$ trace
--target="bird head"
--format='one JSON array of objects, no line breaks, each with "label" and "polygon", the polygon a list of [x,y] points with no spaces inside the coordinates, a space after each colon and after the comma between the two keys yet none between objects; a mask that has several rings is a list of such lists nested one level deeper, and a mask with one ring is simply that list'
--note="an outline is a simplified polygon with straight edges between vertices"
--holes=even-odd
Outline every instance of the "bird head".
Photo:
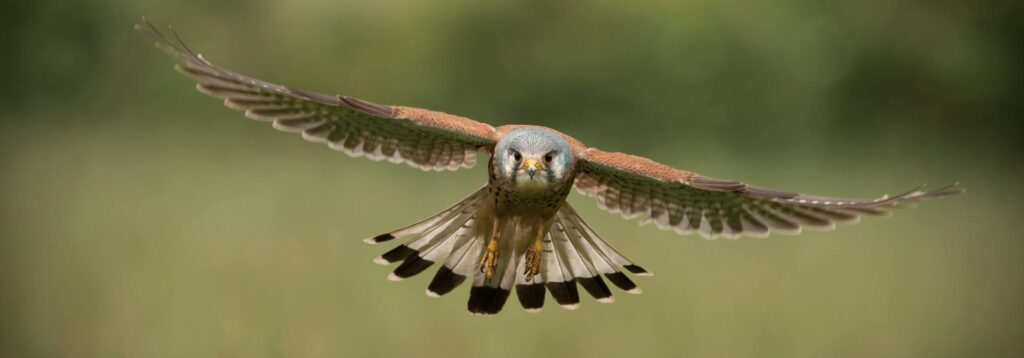
[{"label": "bird head", "polygon": [[562,183],[572,178],[571,171],[575,163],[575,158],[569,143],[555,132],[541,128],[528,127],[514,130],[502,138],[497,144],[494,155],[496,175],[505,180],[514,183],[518,189],[527,191],[544,189],[556,184]]}]

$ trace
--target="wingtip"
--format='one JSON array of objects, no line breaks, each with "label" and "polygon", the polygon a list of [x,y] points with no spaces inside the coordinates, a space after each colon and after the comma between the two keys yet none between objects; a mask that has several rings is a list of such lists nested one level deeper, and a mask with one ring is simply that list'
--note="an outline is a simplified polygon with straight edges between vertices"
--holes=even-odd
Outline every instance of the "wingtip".
[{"label": "wingtip", "polygon": [[425,294],[429,297],[433,298],[437,298],[441,297],[441,294],[431,291],[429,288],[425,290]]},{"label": "wingtip", "polygon": [[404,280],[404,278],[399,276],[393,272],[387,276],[387,279],[390,281],[400,281]]},{"label": "wingtip", "polygon": [[133,24],[133,28],[138,31],[142,31],[146,28],[142,25],[145,24],[152,25],[148,18],[144,15],[142,15],[138,23]]},{"label": "wingtip", "polygon": [[960,182],[954,182],[951,184],[936,190],[932,192],[939,196],[956,195],[966,193],[966,188],[962,187]]},{"label": "wingtip", "polygon": [[133,24],[133,29],[138,32],[143,34],[154,38],[158,40],[162,36],[156,28],[148,18],[142,15],[141,21],[137,23]]}]

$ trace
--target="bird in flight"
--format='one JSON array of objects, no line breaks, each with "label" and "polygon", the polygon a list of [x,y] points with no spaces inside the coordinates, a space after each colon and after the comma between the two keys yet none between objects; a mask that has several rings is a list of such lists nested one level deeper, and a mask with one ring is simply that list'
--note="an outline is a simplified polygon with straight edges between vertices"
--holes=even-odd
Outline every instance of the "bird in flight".
[{"label": "bird in flight", "polygon": [[224,105],[282,131],[300,133],[303,138],[353,156],[406,164],[424,170],[442,171],[473,167],[478,153],[489,155],[487,184],[454,205],[419,222],[365,240],[374,245],[404,236],[410,239],[373,260],[382,265],[400,263],[387,278],[396,281],[417,275],[436,263],[441,263],[425,293],[433,298],[445,295],[468,279],[472,282],[467,308],[473,314],[497,314],[514,289],[523,309],[532,312],[541,310],[548,292],[562,308],[577,309],[580,301],[578,285],[600,302],[613,302],[612,293],[602,277],[627,293],[641,293],[640,289],[623,271],[640,276],[652,275],[613,248],[584,221],[565,200],[573,187],[586,196],[595,198],[599,207],[628,219],[640,217],[662,229],[684,234],[696,233],[706,238],[766,237],[770,232],[799,233],[803,227],[831,230],[838,223],[851,223],[866,215],[882,215],[902,205],[964,192],[957,184],[930,191],[912,190],[902,194],[871,199],[850,199],[809,195],[752,186],[737,181],[717,179],[671,167],[640,156],[599,150],[554,129],[531,125],[508,125],[496,127],[459,116],[418,108],[377,104],[352,97],[321,94],[269,83],[218,67],[187,47],[174,31],[172,41],[145,19],[134,28],[156,40],[156,45],[181,62],[174,68],[197,81],[197,91],[222,99]]}]

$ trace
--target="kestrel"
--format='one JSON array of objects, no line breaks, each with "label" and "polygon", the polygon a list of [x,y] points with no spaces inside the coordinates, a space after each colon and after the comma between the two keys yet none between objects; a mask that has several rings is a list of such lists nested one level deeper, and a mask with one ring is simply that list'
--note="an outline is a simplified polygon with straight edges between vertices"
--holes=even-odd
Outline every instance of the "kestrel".
[{"label": "kestrel", "polygon": [[320,94],[269,83],[223,69],[188,48],[175,34],[172,42],[146,20],[134,28],[156,39],[156,45],[181,61],[176,69],[198,81],[198,91],[222,99],[226,107],[243,111],[248,118],[269,122],[280,131],[300,133],[303,138],[353,156],[406,164],[424,170],[455,170],[473,166],[479,153],[489,155],[487,184],[454,205],[415,224],[364,240],[376,244],[407,236],[412,238],[373,260],[383,265],[401,262],[387,278],[398,281],[418,274],[437,262],[442,262],[425,293],[435,298],[448,293],[469,278],[472,282],[467,310],[475,314],[495,314],[501,310],[514,287],[522,308],[534,313],[542,308],[547,291],[562,308],[575,309],[580,304],[577,283],[599,302],[612,302],[614,297],[602,277],[627,293],[642,292],[621,270],[640,276],[651,276],[648,271],[620,254],[589,226],[566,201],[571,188],[596,199],[599,207],[628,219],[640,217],[662,229],[684,234],[696,233],[708,239],[768,236],[769,232],[799,233],[803,227],[832,230],[836,223],[855,223],[862,215],[881,215],[900,205],[964,192],[955,184],[932,191],[913,190],[896,196],[873,199],[852,199],[815,196],[762,188],[730,180],[716,179],[665,165],[643,157],[599,150],[551,128],[528,125],[508,125],[496,127],[459,116],[412,107],[381,105],[351,97]]}]

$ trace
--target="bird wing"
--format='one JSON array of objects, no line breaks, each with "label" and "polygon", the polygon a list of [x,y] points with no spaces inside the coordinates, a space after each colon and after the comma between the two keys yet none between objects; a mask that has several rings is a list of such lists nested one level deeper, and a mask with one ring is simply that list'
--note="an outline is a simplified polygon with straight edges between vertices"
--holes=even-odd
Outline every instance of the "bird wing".
[{"label": "bird wing", "polygon": [[355,157],[364,156],[374,160],[386,159],[396,163],[405,163],[424,170],[454,170],[475,165],[477,152],[490,150],[496,142],[497,134],[492,126],[459,116],[417,108],[382,105],[346,96],[334,96],[300,90],[259,80],[224,69],[209,62],[201,55],[190,50],[172,30],[175,42],[164,35],[143,18],[144,22],[136,25],[136,30],[154,38],[157,46],[182,62],[174,68],[198,81],[197,89],[201,92],[224,100],[224,105],[233,109],[244,111],[246,116],[258,120],[272,122],[274,128],[288,132],[298,132],[307,140],[326,144],[331,148]]},{"label": "bird wing", "polygon": [[681,234],[696,232],[707,238],[737,238],[742,235],[765,237],[771,230],[798,234],[802,227],[832,229],[837,222],[855,222],[863,215],[882,215],[900,205],[964,192],[957,184],[931,191],[912,190],[900,195],[868,199],[833,198],[794,193],[751,186],[737,181],[715,179],[668,166],[646,158],[622,153],[605,152],[594,148],[587,148],[580,156],[575,186],[583,194],[597,199],[600,208],[627,218],[641,217],[654,222],[662,229],[671,229]]}]

